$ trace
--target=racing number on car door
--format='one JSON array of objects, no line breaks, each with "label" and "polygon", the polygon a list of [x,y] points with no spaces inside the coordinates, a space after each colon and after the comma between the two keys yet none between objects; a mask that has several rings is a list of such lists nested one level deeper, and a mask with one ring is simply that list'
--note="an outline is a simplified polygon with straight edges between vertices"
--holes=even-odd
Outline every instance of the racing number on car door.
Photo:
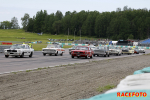
[{"label": "racing number on car door", "polygon": [[26,46],[25,51],[26,52],[25,55],[29,55],[30,53],[30,51],[29,46]]}]

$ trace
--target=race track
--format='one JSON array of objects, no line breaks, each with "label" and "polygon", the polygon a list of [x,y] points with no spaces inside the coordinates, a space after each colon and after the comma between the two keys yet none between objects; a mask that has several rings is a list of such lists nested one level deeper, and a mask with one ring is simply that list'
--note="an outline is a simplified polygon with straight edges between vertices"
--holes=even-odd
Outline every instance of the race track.
[{"label": "race track", "polygon": [[[124,57],[135,56],[142,55],[142,53],[138,54],[128,55],[124,54],[120,56],[112,55],[109,56],[111,57],[93,57],[93,59],[77,58],[72,59],[69,53],[68,49],[66,49],[64,54],[63,56],[57,55],[59,56],[48,56],[50,55],[43,56],[42,52],[40,51],[35,51],[32,58],[27,57],[21,58],[17,57],[16,59],[16,57],[12,57],[6,58],[5,57],[3,53],[0,53],[0,74],[4,74],[5,73],[21,71],[37,69],[38,68],[48,67],[52,67],[60,65],[64,65],[76,63],[82,63],[91,61],[96,60],[100,60],[116,58],[120,58]],[[150,50],[146,50],[146,54],[149,53],[150,53]]]}]

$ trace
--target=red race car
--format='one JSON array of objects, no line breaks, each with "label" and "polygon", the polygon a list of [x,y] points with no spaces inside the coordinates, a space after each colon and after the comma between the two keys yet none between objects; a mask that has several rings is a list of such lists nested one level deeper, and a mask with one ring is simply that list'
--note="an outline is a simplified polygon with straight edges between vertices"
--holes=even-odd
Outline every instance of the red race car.
[{"label": "red race car", "polygon": [[77,46],[74,51],[73,49],[71,52],[71,56],[72,58],[77,57],[77,58],[82,57],[89,58],[87,57],[93,58],[93,51],[90,47],[86,46]]}]

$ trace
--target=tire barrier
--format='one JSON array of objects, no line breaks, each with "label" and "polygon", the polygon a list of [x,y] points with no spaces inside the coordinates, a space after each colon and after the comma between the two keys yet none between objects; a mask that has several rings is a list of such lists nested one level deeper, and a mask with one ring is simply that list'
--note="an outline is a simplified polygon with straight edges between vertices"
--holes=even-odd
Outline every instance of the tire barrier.
[{"label": "tire barrier", "polygon": [[[70,45],[83,46],[88,46],[88,44],[80,44],[68,43],[58,43],[61,45]],[[127,46],[115,45],[98,45],[101,46],[108,46],[108,47],[112,46],[117,47],[122,47],[120,48],[124,47],[128,47],[129,48],[134,46]],[[137,46],[136,45],[137,48],[142,49],[150,49],[150,47]],[[54,42],[47,42],[47,44],[52,44]]]},{"label": "tire barrier", "polygon": [[[68,43],[59,43],[59,45],[70,45],[83,46],[88,46],[88,44],[80,44]],[[47,42],[47,44],[52,44],[54,42]]]},{"label": "tire barrier", "polygon": [[125,78],[126,79],[121,80],[119,84],[118,84],[116,88],[106,91],[104,94],[97,95],[93,97],[86,99],[79,99],[82,100],[149,100],[150,96],[149,94],[150,94],[150,67],[146,67],[146,68],[134,72],[134,75],[130,75]]},{"label": "tire barrier", "polygon": [[150,67],[148,67],[144,68],[145,69],[135,71],[133,74],[139,74],[146,73],[150,73]]},{"label": "tire barrier", "polygon": [[6,49],[7,49],[11,47],[11,45],[0,45],[0,53],[3,53],[5,48]]},{"label": "tire barrier", "polygon": [[[112,46],[117,47],[122,47],[120,48],[126,47],[131,48],[135,46],[127,46],[115,45],[98,45],[101,46],[108,46],[108,47]],[[142,49],[150,49],[150,47],[137,46],[136,45],[137,48]]]}]

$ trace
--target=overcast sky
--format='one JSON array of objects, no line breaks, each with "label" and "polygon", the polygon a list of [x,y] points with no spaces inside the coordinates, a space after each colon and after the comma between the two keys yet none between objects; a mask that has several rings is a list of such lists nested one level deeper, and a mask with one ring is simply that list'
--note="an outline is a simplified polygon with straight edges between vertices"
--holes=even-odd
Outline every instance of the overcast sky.
[{"label": "overcast sky", "polygon": [[147,8],[149,11],[150,7],[150,0],[0,0],[0,22],[5,21],[11,21],[11,18],[16,17],[17,17],[19,24],[20,27],[22,27],[21,22],[21,17],[23,17],[25,13],[27,13],[29,14],[31,18],[35,15],[36,15],[37,12],[41,10],[47,10],[47,14],[56,13],[57,10],[60,10],[63,14],[64,16],[65,12],[69,11],[73,12],[74,10],[78,12],[79,12],[82,10],[89,11],[87,10],[92,11],[97,10],[95,11],[103,12],[110,11],[108,12],[115,11],[116,11],[116,8],[121,8],[121,10],[122,10],[124,6],[128,6],[128,8],[130,7],[135,9],[139,9]]}]

